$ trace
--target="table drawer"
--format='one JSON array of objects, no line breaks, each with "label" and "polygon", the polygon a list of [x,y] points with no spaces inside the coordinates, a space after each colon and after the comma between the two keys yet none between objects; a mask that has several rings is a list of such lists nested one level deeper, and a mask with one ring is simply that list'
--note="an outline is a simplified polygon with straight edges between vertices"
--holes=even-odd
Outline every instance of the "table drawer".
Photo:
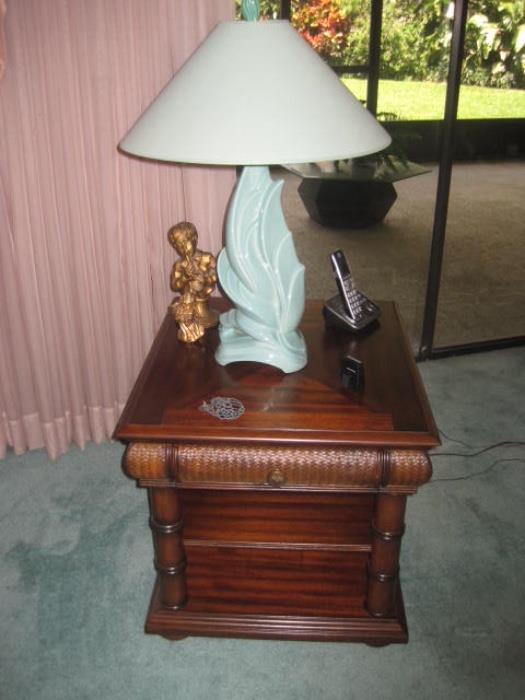
[{"label": "table drawer", "polygon": [[431,464],[426,454],[417,450],[328,447],[259,446],[243,445],[203,445],[156,443],[133,443],[128,446],[122,465],[129,477],[139,479],[142,486],[156,486],[160,480],[188,488],[264,488],[313,490],[317,489],[338,491],[371,492],[383,491],[411,493],[431,477]]}]

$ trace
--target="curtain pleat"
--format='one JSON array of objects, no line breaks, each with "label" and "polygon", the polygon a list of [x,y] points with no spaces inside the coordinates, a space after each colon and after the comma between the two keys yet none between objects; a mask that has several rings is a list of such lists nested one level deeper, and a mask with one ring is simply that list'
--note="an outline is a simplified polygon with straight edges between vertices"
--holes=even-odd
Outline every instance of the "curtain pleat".
[{"label": "curtain pleat", "polygon": [[5,41],[4,24],[3,25],[6,9],[6,0],[0,0],[0,79],[2,76],[5,68],[6,58],[6,50]]},{"label": "curtain pleat", "polygon": [[110,436],[170,299],[169,272],[175,256],[165,237],[171,225],[187,218],[198,226],[200,247],[216,252],[221,248],[224,212],[235,179],[232,169],[196,168],[140,161],[117,152],[117,144],[145,108],[218,21],[232,17],[232,0],[19,0],[8,2],[1,32],[5,1],[0,2],[0,88],[0,457],[9,446],[17,453],[44,446],[53,459],[66,451],[72,442],[82,447],[87,440],[103,441]]}]

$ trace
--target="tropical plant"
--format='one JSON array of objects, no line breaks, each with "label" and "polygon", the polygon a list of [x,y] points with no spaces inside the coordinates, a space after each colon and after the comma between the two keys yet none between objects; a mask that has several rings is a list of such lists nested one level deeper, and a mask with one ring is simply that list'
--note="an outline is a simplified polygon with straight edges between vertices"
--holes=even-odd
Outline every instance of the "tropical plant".
[{"label": "tropical plant", "polygon": [[292,3],[292,23],[300,33],[320,55],[333,61],[341,58],[348,44],[348,40],[351,24],[348,17],[337,0],[310,0],[310,2],[298,2]]},{"label": "tropical plant", "polygon": [[[415,165],[408,160],[405,149],[410,143],[421,139],[420,133],[415,132],[406,131],[393,138],[389,146],[381,151],[364,156],[336,161],[335,166],[336,171],[343,172],[351,168],[351,164],[356,164],[359,166],[366,167],[374,173],[374,177],[380,178],[383,173],[388,172],[392,175],[402,175],[413,169]],[[398,114],[390,112],[380,112],[376,115],[382,123],[385,129],[389,132],[388,122],[395,122],[399,120]]]},{"label": "tropical plant", "polygon": [[525,6],[522,0],[510,0],[497,2],[485,0],[472,0],[466,29],[464,82],[502,87],[518,86],[525,86]]}]

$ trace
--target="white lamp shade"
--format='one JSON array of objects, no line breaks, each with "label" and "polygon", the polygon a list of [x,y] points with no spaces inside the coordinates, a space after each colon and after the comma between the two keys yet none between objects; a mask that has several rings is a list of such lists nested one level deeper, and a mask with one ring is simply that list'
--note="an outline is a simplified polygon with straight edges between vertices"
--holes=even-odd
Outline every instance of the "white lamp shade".
[{"label": "white lamp shade", "polygon": [[132,154],[157,160],[201,164],[232,165],[263,165],[333,160],[363,155],[381,150],[390,144],[389,135],[342,84],[336,75],[286,21],[237,21],[221,23],[215,28],[138,120],[120,144],[121,149]]}]

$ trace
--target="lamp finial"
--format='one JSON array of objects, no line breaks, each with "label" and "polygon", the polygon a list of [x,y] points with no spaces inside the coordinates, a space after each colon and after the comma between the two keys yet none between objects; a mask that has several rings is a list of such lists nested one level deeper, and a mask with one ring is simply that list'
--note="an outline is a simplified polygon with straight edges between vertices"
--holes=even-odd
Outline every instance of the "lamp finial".
[{"label": "lamp finial", "polygon": [[258,0],[242,0],[241,6],[241,10],[244,20],[251,21],[255,21],[259,19],[260,13],[260,8]]}]

